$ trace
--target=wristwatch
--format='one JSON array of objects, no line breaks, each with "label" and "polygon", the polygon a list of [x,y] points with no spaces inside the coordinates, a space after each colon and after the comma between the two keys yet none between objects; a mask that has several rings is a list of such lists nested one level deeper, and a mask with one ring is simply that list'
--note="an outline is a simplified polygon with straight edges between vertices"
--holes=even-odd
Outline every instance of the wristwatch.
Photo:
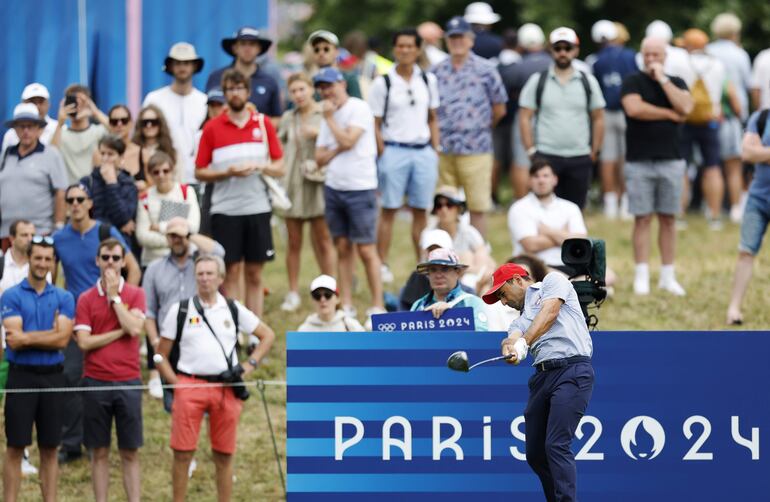
[{"label": "wristwatch", "polygon": [[526,150],[526,154],[531,157],[533,155],[537,152],[537,150],[536,146],[532,146]]},{"label": "wristwatch", "polygon": [[162,363],[164,359],[163,355],[157,353],[153,355],[153,362],[156,364],[160,364]]},{"label": "wristwatch", "polygon": [[118,294],[110,299],[111,304],[123,304],[122,299]]},{"label": "wristwatch", "polygon": [[249,358],[247,362],[255,369],[258,367],[258,362],[257,360],[253,358]]}]

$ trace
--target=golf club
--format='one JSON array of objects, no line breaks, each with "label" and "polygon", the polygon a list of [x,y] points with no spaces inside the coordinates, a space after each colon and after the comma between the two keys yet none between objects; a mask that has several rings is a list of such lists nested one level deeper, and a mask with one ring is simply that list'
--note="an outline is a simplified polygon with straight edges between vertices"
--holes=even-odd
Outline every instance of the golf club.
[{"label": "golf club", "polygon": [[449,356],[447,363],[448,368],[455,371],[464,372],[468,372],[474,368],[481,365],[496,361],[510,359],[513,355],[495,357],[481,361],[469,366],[468,357],[466,351],[456,351]]}]

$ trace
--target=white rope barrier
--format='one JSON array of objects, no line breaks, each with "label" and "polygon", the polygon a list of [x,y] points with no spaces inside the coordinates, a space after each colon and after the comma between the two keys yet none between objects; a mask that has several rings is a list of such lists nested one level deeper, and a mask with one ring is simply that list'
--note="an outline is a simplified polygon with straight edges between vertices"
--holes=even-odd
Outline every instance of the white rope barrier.
[{"label": "white rope barrier", "polygon": [[[150,385],[120,385],[108,386],[93,386],[38,388],[0,389],[0,394],[44,393],[90,392],[95,391],[124,390],[148,390]],[[168,389],[226,387],[233,387],[238,386],[242,387],[277,386],[286,386],[286,380],[255,380],[244,382],[223,382],[184,384],[163,384],[162,387]]]}]

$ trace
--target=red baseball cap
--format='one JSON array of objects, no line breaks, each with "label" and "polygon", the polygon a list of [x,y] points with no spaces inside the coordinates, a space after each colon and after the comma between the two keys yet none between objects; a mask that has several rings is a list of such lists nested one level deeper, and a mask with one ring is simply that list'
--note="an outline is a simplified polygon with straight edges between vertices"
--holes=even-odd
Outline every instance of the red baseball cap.
[{"label": "red baseball cap", "polygon": [[493,285],[482,297],[485,303],[490,304],[495,304],[498,300],[496,294],[497,290],[507,281],[517,275],[523,277],[528,277],[529,273],[522,267],[516,264],[511,263],[507,263],[500,266],[493,274]]}]

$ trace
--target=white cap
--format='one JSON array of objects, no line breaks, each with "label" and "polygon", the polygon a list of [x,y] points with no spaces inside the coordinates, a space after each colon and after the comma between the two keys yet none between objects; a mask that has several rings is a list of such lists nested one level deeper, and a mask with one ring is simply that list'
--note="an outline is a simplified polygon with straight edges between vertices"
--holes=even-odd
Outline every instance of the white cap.
[{"label": "white cap", "polygon": [[608,20],[604,19],[598,21],[592,26],[591,33],[592,40],[597,44],[611,41],[617,38],[618,32],[616,25]]},{"label": "white cap", "polygon": [[492,7],[487,2],[473,2],[466,7],[463,18],[470,24],[491,25],[497,23],[501,18],[501,16],[493,11]]},{"label": "white cap", "polygon": [[657,38],[662,39],[668,43],[670,43],[673,38],[673,33],[671,27],[665,22],[661,20],[653,20],[647,27],[645,31],[645,37]]},{"label": "white cap", "polygon": [[441,248],[452,249],[454,246],[451,236],[446,231],[439,229],[433,229],[431,230],[427,230],[422,233],[420,241],[420,245],[423,250],[427,250],[430,246],[437,246]]},{"label": "white cap", "polygon": [[316,290],[322,288],[327,289],[333,292],[337,293],[337,284],[336,280],[332,277],[328,275],[322,274],[314,279],[311,283],[310,288],[311,293]]},{"label": "white cap", "polygon": [[579,39],[576,33],[573,29],[566,27],[559,27],[552,31],[549,37],[549,41],[551,45],[555,44],[559,42],[565,42],[569,43],[573,45],[579,45]]},{"label": "white cap", "polygon": [[541,48],[545,42],[545,36],[543,30],[537,25],[533,23],[526,23],[520,27],[517,32],[518,44],[525,49],[531,50],[532,49]]},{"label": "white cap", "polygon": [[46,99],[46,100],[50,99],[49,91],[45,86],[39,83],[31,83],[25,87],[21,95],[21,100],[24,101],[34,97],[40,97]]}]

